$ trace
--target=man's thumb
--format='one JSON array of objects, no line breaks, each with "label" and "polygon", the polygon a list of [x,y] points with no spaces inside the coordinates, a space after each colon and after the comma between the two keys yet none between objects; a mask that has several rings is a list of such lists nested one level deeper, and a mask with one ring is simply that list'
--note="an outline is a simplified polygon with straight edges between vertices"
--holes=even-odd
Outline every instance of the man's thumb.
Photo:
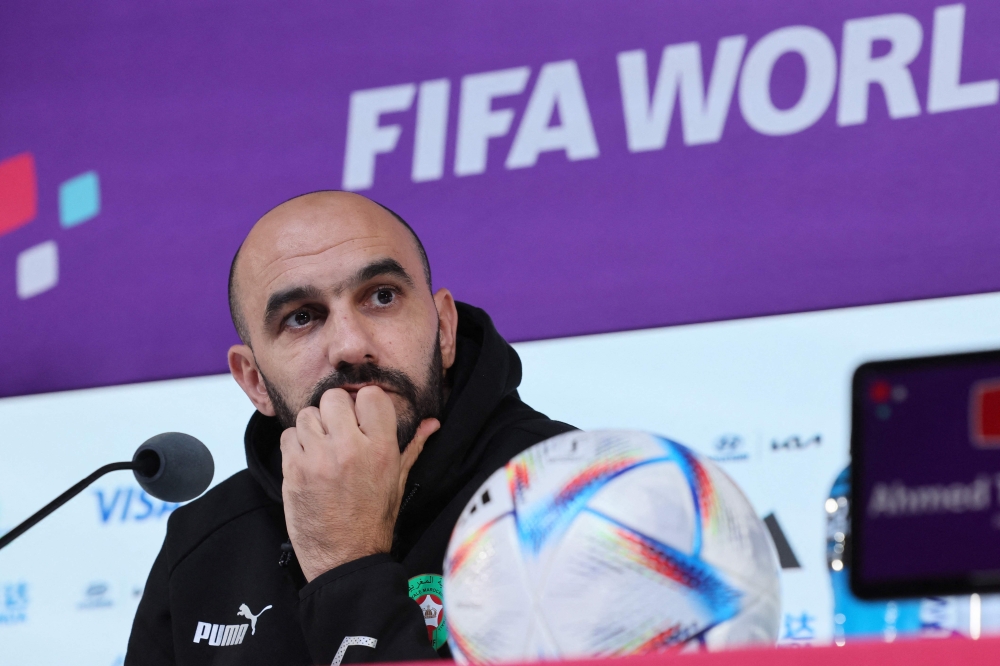
[{"label": "man's thumb", "polygon": [[437,419],[424,419],[419,426],[413,438],[407,446],[402,455],[401,466],[401,475],[404,480],[410,469],[416,461],[422,450],[427,439],[442,426]]}]

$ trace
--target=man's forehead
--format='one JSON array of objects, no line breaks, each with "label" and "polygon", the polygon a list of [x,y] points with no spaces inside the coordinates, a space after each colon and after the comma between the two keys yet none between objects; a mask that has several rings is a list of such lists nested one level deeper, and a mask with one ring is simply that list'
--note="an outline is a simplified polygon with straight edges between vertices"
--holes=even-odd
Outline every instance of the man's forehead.
[{"label": "man's forehead", "polygon": [[412,274],[420,260],[413,242],[405,228],[387,211],[373,202],[358,195],[326,192],[303,196],[281,205],[268,213],[254,226],[241,249],[236,278],[244,297],[258,303],[283,282],[293,281],[305,273],[324,275],[328,278],[338,273],[349,274],[374,256],[395,258]]},{"label": "man's forehead", "polygon": [[270,211],[257,222],[244,243],[244,249],[259,262],[268,263],[283,256],[293,256],[314,254],[343,243],[370,240],[393,244],[406,245],[408,240],[406,233],[388,211],[366,198],[349,193],[324,192],[302,196],[285,203]]}]

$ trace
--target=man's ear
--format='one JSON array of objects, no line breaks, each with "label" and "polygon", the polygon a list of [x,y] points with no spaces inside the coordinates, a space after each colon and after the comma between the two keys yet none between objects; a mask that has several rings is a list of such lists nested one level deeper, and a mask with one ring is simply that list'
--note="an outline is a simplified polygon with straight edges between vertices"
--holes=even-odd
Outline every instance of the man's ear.
[{"label": "man's ear", "polygon": [[231,374],[259,412],[267,416],[275,416],[275,410],[266,389],[263,377],[258,368],[252,351],[249,346],[241,344],[232,346],[228,352],[228,361]]},{"label": "man's ear", "polygon": [[443,370],[448,370],[455,362],[457,339],[458,314],[453,296],[447,288],[441,288],[433,295],[439,318],[439,337],[441,349]]}]

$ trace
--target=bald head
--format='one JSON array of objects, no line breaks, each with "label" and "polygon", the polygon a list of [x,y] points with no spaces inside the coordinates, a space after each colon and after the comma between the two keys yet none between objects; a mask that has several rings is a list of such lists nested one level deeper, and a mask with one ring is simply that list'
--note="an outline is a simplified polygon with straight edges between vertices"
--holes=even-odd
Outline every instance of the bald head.
[{"label": "bald head", "polygon": [[243,300],[245,273],[252,268],[244,269],[243,263],[254,264],[254,268],[260,269],[262,263],[279,260],[281,255],[299,255],[321,257],[325,250],[346,243],[362,244],[374,242],[380,237],[398,241],[401,234],[412,250],[417,255],[428,290],[431,290],[431,272],[426,252],[418,236],[403,218],[387,207],[357,194],[339,191],[318,191],[295,197],[273,208],[257,221],[236,253],[231,264],[228,283],[228,300],[233,323],[242,341],[248,345],[250,340],[250,327],[247,322]]}]

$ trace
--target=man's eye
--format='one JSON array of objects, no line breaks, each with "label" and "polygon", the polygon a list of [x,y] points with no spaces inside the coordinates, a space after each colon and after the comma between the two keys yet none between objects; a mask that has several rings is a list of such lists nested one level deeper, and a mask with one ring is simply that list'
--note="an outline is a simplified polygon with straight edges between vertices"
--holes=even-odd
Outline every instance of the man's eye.
[{"label": "man's eye", "polygon": [[375,292],[374,297],[375,301],[380,305],[385,306],[391,304],[394,300],[395,294],[392,290],[385,288],[387,289],[380,289]]},{"label": "man's eye", "polygon": [[313,319],[312,315],[306,311],[297,311],[288,317],[286,321],[287,325],[292,328],[299,328],[308,325]]}]

